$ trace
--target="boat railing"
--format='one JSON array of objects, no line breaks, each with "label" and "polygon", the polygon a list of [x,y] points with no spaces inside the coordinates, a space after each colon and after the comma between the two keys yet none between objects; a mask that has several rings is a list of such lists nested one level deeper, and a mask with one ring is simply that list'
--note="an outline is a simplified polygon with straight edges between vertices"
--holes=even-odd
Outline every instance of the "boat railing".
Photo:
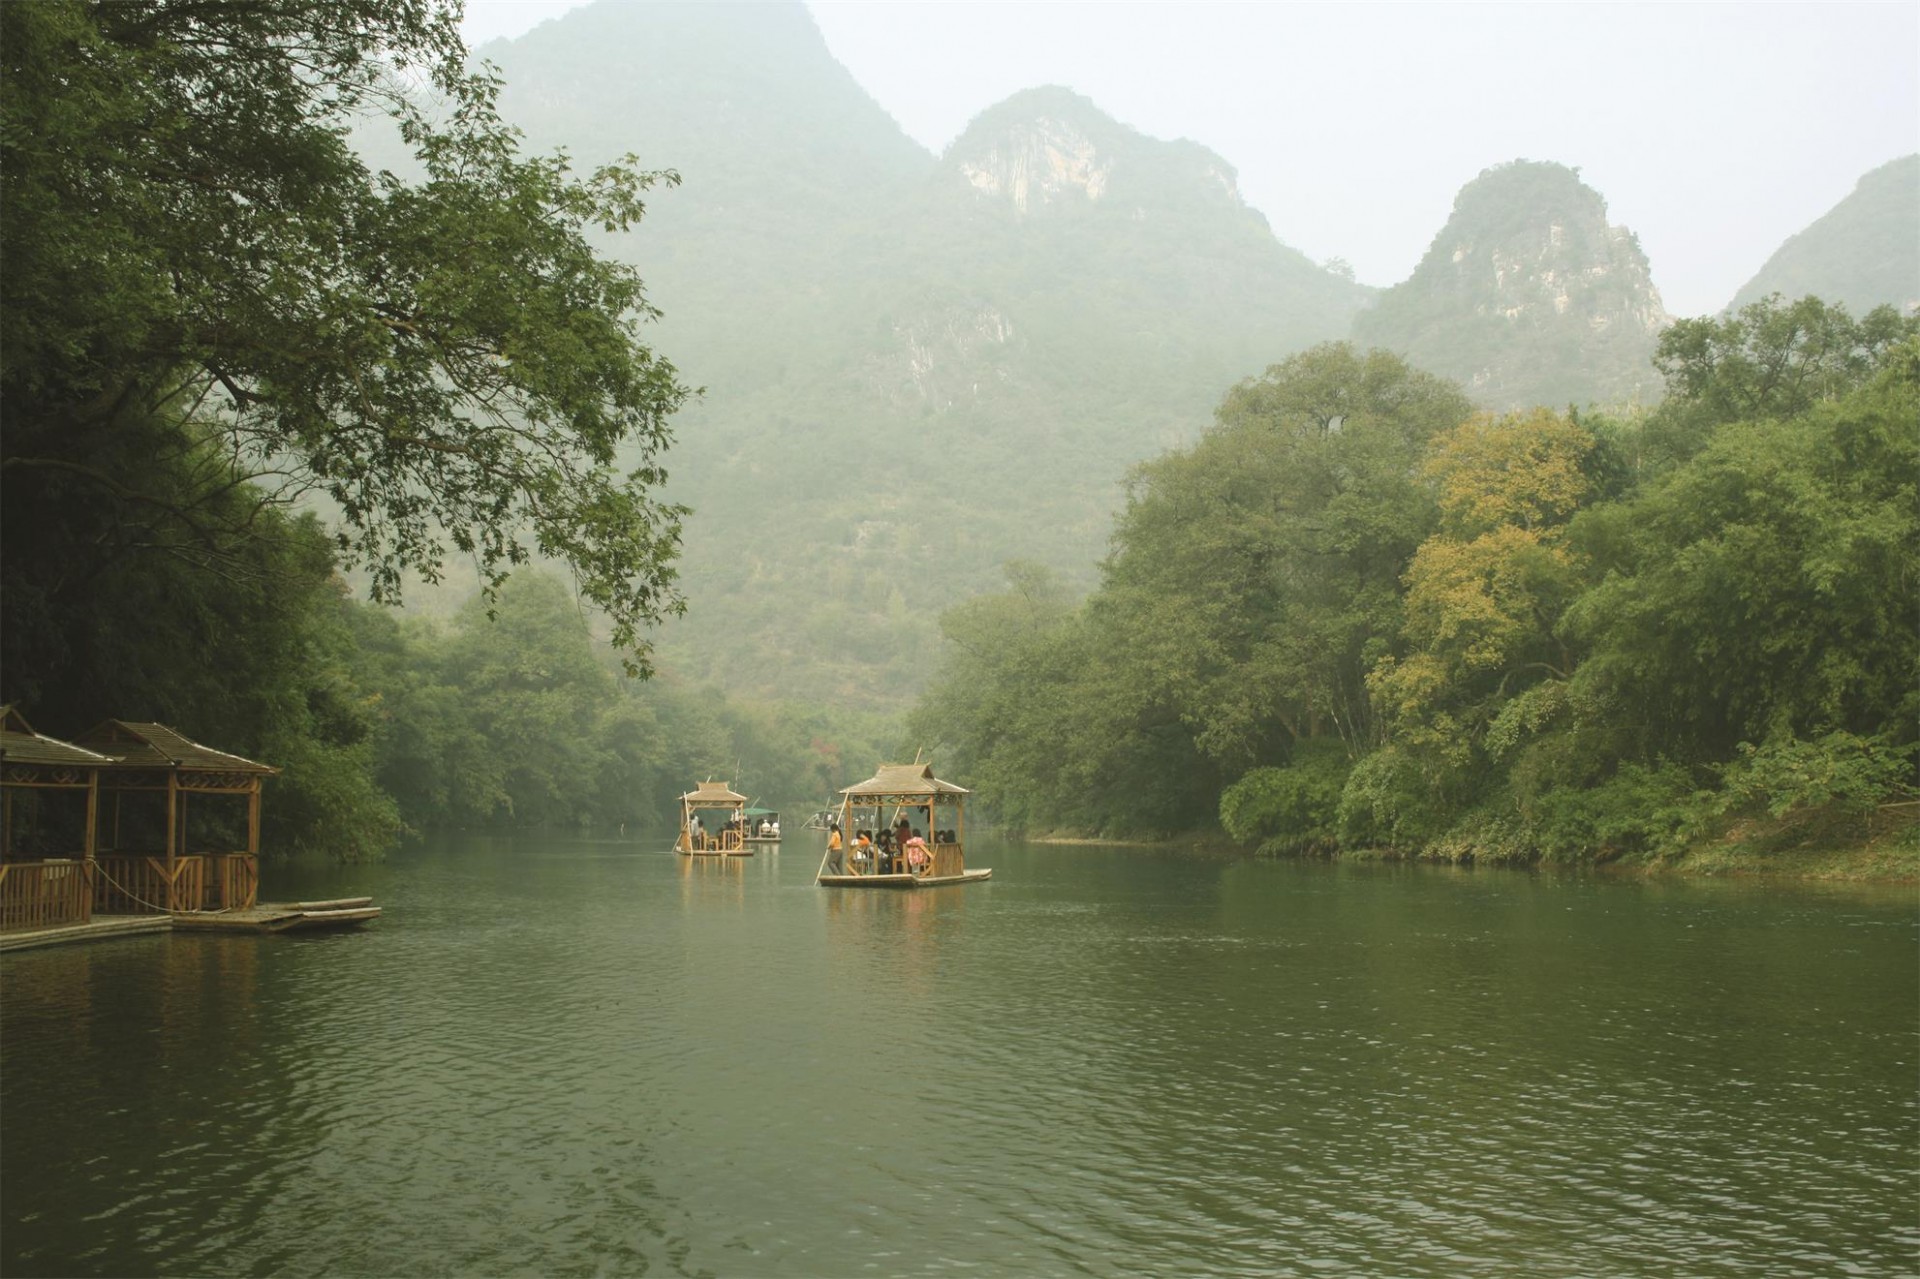
[{"label": "boat railing", "polygon": [[[867,861],[861,862],[853,849],[843,854],[846,874],[859,876],[910,873],[905,854],[897,851],[890,854],[882,851],[877,845],[868,850]],[[940,877],[960,875],[964,869],[963,845],[958,842],[943,842],[927,846],[930,857],[921,873],[925,876]],[[826,863],[823,858],[822,868],[824,873]]]}]

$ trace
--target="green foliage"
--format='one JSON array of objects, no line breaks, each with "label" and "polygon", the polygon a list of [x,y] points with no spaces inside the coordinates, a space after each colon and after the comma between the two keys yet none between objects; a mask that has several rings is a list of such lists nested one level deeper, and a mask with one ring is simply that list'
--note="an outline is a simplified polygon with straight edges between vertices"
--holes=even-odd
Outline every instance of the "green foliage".
[{"label": "green foliage", "polygon": [[[616,162],[576,180],[563,159],[524,159],[493,108],[497,84],[466,69],[455,7],[432,0],[293,0],[225,5],[52,0],[8,7],[1,22],[0,227],[8,269],[0,278],[0,412],[11,425],[4,442],[6,497],[58,470],[93,502],[130,508],[145,499],[135,476],[100,465],[94,442],[159,416],[189,418],[221,447],[172,509],[179,522],[205,532],[208,495],[253,480],[261,501],[318,493],[330,500],[347,562],[367,566],[376,598],[397,598],[406,571],[434,580],[449,549],[471,557],[490,587],[534,551],[572,564],[585,594],[609,615],[616,644],[639,653],[641,628],[676,610],[671,571],[680,511],[656,498],[668,417],[686,396],[673,371],[636,340],[649,310],[634,270],[595,255],[586,233],[630,228],[654,176]],[[346,126],[371,109],[391,115],[424,172],[418,184],[370,172],[345,143]],[[406,74],[430,80],[444,108],[432,118],[402,91]]]},{"label": "green foliage", "polygon": [[[1657,422],[1534,411],[1497,418],[1391,417],[1358,392],[1417,379],[1392,358],[1323,347],[1233,390],[1208,436],[1137,471],[1100,587],[1079,610],[1028,588],[950,610],[948,632],[964,644],[916,715],[965,744],[961,757],[1022,821],[1109,831],[1204,822],[1169,777],[1216,778],[1217,818],[1231,836],[1273,853],[1365,848],[1456,861],[1666,860],[1727,829],[1730,818],[1764,807],[1774,818],[1873,819],[1910,801],[1920,741],[1920,638],[1912,624],[1920,574],[1920,342],[1883,314],[1858,326],[1812,299],[1790,308],[1767,304],[1711,338],[1674,402],[1704,434],[1688,457],[1651,455]],[[1779,374],[1755,401],[1753,369],[1714,344],[1764,335]],[[1816,320],[1853,345],[1829,361],[1779,336]],[[1462,403],[1441,393],[1402,394],[1394,411]],[[1359,704],[1315,693],[1342,679],[1365,680]],[[1758,404],[1783,416],[1714,421]]]},{"label": "green foliage", "polygon": [[1663,332],[1653,359],[1667,383],[1667,397],[1648,423],[1648,443],[1657,460],[1685,460],[1703,447],[1715,429],[1732,423],[1790,419],[1806,413],[1817,403],[1834,401],[1869,382],[1888,363],[1892,350],[1920,334],[1920,316],[1901,317],[1892,307],[1880,306],[1856,322],[1843,307],[1809,296],[1790,302],[1776,295],[1749,304],[1732,316],[1680,320]]},{"label": "green foliage", "polygon": [[1797,418],[1732,423],[1719,429],[1693,460],[1660,478],[1634,499],[1594,513],[1576,529],[1576,540],[1594,548],[1603,577],[1568,611],[1568,640],[1592,650],[1575,683],[1612,721],[1638,724],[1646,749],[1685,759],[1727,760],[1740,741],[1764,741],[1784,733],[1812,739],[1837,728],[1863,735],[1920,718],[1920,652],[1912,623],[1920,539],[1920,449],[1912,427],[1920,417],[1920,341],[1884,352],[1885,365],[1873,382],[1840,400],[1819,403]]},{"label": "green foliage", "polygon": [[1329,852],[1338,846],[1339,804],[1352,761],[1338,740],[1321,739],[1297,744],[1293,760],[1287,766],[1254,768],[1221,793],[1220,821],[1229,836],[1242,843],[1256,845],[1265,853]]},{"label": "green foliage", "polygon": [[1432,499],[1412,476],[1429,438],[1465,418],[1469,406],[1455,388],[1413,370],[1389,354],[1330,344],[1295,357],[1230,390],[1220,408],[1218,426],[1195,445],[1137,469],[1092,614],[1102,629],[1127,640],[1116,648],[1131,678],[1165,701],[1209,760],[1238,771],[1263,758],[1279,758],[1291,741],[1332,733],[1356,748],[1374,741],[1374,721],[1364,688],[1366,662],[1399,625],[1399,602],[1390,586],[1435,518]]},{"label": "green foliage", "polygon": [[1881,805],[1917,796],[1915,761],[1920,744],[1912,740],[1899,741],[1893,733],[1867,737],[1837,729],[1810,741],[1791,736],[1776,737],[1760,745],[1740,742],[1736,759],[1721,768],[1726,808],[1759,805],[1777,819],[1799,810],[1830,809],[1843,814],[1866,815]]}]

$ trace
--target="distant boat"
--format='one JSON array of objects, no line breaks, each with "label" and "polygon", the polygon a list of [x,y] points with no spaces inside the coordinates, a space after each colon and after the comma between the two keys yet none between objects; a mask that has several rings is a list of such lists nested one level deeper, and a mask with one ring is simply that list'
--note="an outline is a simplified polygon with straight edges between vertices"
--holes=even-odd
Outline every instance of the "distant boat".
[{"label": "distant boat", "polygon": [[[991,877],[991,868],[967,869],[964,862],[964,802],[969,791],[935,777],[931,764],[884,764],[874,777],[840,791],[840,809],[829,818],[828,826],[837,825],[844,838],[855,842],[864,832],[872,841],[871,848],[842,847],[843,871],[829,871],[830,852],[823,858],[816,883],[832,887],[917,889],[976,882]],[[913,814],[924,814],[924,831],[913,823]]]},{"label": "distant boat", "polygon": [[[778,846],[781,841],[781,836],[778,832],[779,814],[776,810],[751,806],[744,809],[747,833],[744,838],[744,843],[771,845]],[[775,833],[765,834],[759,833],[763,823],[770,824]]]},{"label": "distant boat", "polygon": [[676,851],[687,856],[726,857],[751,856],[754,849],[745,846],[745,810],[748,802],[746,797],[732,790],[729,783],[708,780],[700,783],[696,789],[681,796],[682,813],[675,845]]}]

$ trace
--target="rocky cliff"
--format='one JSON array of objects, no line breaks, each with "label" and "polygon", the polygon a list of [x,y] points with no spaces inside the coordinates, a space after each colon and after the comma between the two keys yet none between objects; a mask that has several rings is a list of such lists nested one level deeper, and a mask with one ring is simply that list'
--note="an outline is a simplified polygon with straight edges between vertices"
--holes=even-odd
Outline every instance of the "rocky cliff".
[{"label": "rocky cliff", "polygon": [[1399,351],[1421,368],[1459,380],[1480,403],[1498,411],[1540,404],[1622,403],[1657,398],[1660,383],[1649,362],[1660,331],[1669,321],[1637,239],[1627,228],[1608,225],[1604,200],[1571,169],[1557,164],[1518,161],[1485,171],[1460,191],[1451,216],[1409,279],[1387,291],[1354,323],[1356,341]]}]

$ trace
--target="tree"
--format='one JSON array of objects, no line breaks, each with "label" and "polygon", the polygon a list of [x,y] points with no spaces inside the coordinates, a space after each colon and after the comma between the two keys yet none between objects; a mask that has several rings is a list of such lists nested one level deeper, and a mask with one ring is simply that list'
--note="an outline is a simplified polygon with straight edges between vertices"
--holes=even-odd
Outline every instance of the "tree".
[{"label": "tree", "polygon": [[1136,471],[1093,612],[1100,628],[1125,635],[1129,663],[1139,682],[1166,697],[1202,753],[1234,774],[1257,762],[1281,762],[1294,741],[1333,734],[1357,752],[1373,744],[1375,729],[1364,684],[1367,663],[1399,626],[1397,579],[1434,520],[1434,503],[1414,474],[1429,438],[1467,418],[1471,406],[1456,386],[1414,370],[1389,353],[1327,343],[1232,388],[1217,411],[1218,425],[1192,448],[1145,464]]},{"label": "tree", "polygon": [[[563,157],[525,158],[494,111],[495,81],[468,69],[452,0],[132,0],[111,4],[47,0],[0,7],[0,238],[8,270],[0,274],[0,499],[36,518],[7,520],[6,585],[53,599],[74,583],[73,556],[98,553],[63,525],[64,512],[88,503],[137,531],[122,548],[196,556],[205,571],[226,572],[233,542],[261,532],[258,509],[314,494],[332,503],[340,553],[369,570],[375,598],[396,599],[408,571],[436,579],[450,550],[472,557],[490,589],[535,552],[570,564],[583,594],[608,613],[615,641],[645,665],[641,629],[680,608],[672,584],[681,510],[656,499],[670,415],[687,397],[672,367],[638,342],[638,326],[653,315],[634,270],[595,256],[585,234],[632,228],[649,185],[675,178],[615,164],[577,179]],[[390,116],[425,174],[417,183],[370,171],[347,144],[347,127],[373,110]],[[194,463],[165,469],[172,486],[156,484],[145,463],[153,451]],[[57,479],[59,509],[35,500]],[[437,94],[431,114],[414,90]]]},{"label": "tree", "polygon": [[1649,442],[1657,460],[1681,461],[1703,448],[1716,427],[1734,422],[1791,418],[1805,413],[1816,403],[1834,400],[1869,382],[1897,345],[1920,333],[1920,316],[1903,317],[1891,307],[1879,307],[1857,321],[1842,307],[1811,296],[1792,301],[1773,295],[1742,308],[1735,315],[1678,320],[1661,334],[1653,362],[1667,382],[1667,397],[1649,423]]},{"label": "tree", "polygon": [[1591,512],[1575,526],[1575,539],[1592,553],[1602,576],[1568,613],[1568,638],[1590,649],[1574,690],[1605,710],[1605,721],[1635,725],[1638,746],[1703,766],[1732,759],[1741,743],[1892,733],[1891,743],[1912,743],[1920,716],[1920,639],[1915,639],[1914,608],[1920,589],[1920,456],[1913,425],[1920,417],[1920,339],[1910,339],[1878,356],[1881,367],[1867,386],[1783,420],[1741,421],[1722,427],[1691,460],[1661,477],[1633,501]]},{"label": "tree", "polygon": [[1571,420],[1543,409],[1499,418],[1478,417],[1436,438],[1422,472],[1437,488],[1441,527],[1418,550],[1407,570],[1403,654],[1383,659],[1368,675],[1376,706],[1388,723],[1390,744],[1420,775],[1429,803],[1445,808],[1463,804],[1487,786],[1488,762],[1549,722],[1564,708],[1564,686],[1572,672],[1573,658],[1554,634],[1561,614],[1582,585],[1579,560],[1566,546],[1566,527],[1590,490],[1584,463],[1594,438]]}]

